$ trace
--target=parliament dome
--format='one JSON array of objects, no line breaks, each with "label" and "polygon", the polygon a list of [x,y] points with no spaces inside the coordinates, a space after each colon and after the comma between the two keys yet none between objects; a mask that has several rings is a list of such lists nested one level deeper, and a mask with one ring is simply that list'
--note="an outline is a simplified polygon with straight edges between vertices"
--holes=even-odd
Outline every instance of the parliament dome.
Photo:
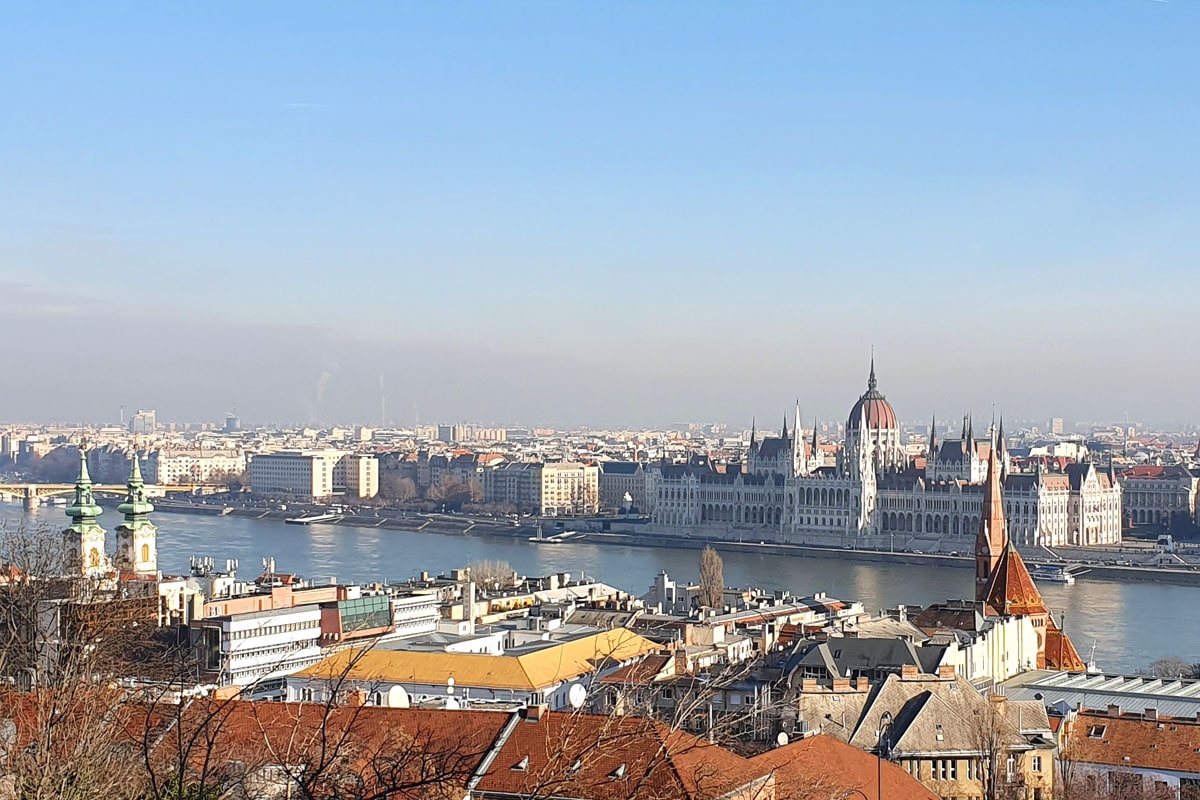
[{"label": "parliament dome", "polygon": [[865,418],[865,422],[868,429],[875,429],[898,430],[897,418],[894,410],[883,394],[878,391],[873,358],[872,360],[867,391],[861,396],[851,410],[847,422],[848,429],[857,430],[861,421]]}]

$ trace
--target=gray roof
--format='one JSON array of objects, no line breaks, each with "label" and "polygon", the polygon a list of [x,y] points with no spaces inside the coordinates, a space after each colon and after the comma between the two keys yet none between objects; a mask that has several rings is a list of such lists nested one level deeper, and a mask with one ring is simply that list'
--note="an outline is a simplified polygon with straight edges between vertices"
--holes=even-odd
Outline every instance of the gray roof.
[{"label": "gray roof", "polygon": [[786,674],[801,666],[813,666],[826,669],[832,677],[846,677],[855,671],[893,668],[897,670],[906,665],[919,666],[920,660],[913,643],[900,638],[868,638],[834,637],[824,642],[799,642],[786,663],[784,670]]},{"label": "gray roof", "polygon": [[1104,709],[1111,705],[1119,705],[1123,712],[1140,713],[1149,708],[1155,708],[1161,716],[1194,717],[1200,712],[1200,679],[1165,679],[1146,676],[1110,675],[1091,673],[1054,672],[1047,670],[1035,670],[1018,675],[1001,684],[1010,700],[1035,700],[1046,706],[1065,703],[1074,708]]}]

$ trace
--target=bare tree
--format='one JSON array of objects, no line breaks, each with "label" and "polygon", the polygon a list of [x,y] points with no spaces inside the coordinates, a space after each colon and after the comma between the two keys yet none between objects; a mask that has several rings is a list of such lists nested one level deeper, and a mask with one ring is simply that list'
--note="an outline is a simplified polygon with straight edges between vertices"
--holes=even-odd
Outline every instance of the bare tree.
[{"label": "bare tree", "polygon": [[380,475],[379,493],[381,498],[401,504],[410,502],[419,496],[415,482],[410,478],[404,476],[396,471],[388,471]]},{"label": "bare tree", "polygon": [[1185,678],[1194,678],[1200,676],[1200,664],[1193,664],[1177,656],[1156,659],[1149,666],[1149,674],[1155,677],[1172,679]]},{"label": "bare tree", "polygon": [[701,606],[715,608],[721,608],[724,603],[723,561],[712,546],[708,544],[702,552],[700,559],[700,584],[699,601]]},{"label": "bare tree", "polygon": [[471,563],[467,568],[471,579],[481,586],[492,587],[508,587],[513,585],[515,571],[507,561],[497,560],[480,560]]},{"label": "bare tree", "polygon": [[129,779],[128,766],[133,750],[127,734],[131,711],[118,682],[153,674],[162,667],[165,643],[156,639],[158,592],[150,596],[128,595],[125,583],[65,575],[62,536],[44,528],[0,527],[0,562],[4,563],[0,587],[0,674],[9,688],[0,698],[9,727],[0,744],[0,761],[16,796],[23,798],[132,798],[139,795],[138,783]]}]

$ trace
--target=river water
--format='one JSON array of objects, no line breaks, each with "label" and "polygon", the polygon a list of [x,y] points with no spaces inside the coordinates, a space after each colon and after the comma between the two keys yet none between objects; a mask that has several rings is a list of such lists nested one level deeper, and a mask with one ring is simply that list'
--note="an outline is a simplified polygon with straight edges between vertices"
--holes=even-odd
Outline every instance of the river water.
[{"label": "river water", "polygon": [[[295,526],[276,521],[157,512],[153,518],[159,529],[159,568],[168,574],[186,573],[191,555],[212,556],[220,566],[228,558],[239,559],[243,577],[256,577],[264,557],[274,557],[279,571],[295,572],[310,578],[334,576],[345,583],[408,578],[423,570],[436,574],[479,560],[504,560],[523,574],[583,573],[637,595],[645,593],[657,572],[665,569],[677,581],[697,580],[699,552],[691,549],[648,548],[580,543],[545,546],[503,537],[439,534],[323,525]],[[1166,585],[1080,580],[1072,586],[1040,584],[1041,591],[1056,617],[1065,612],[1067,629],[1086,661],[1095,642],[1095,658],[1102,670],[1132,672],[1163,656],[1181,656],[1191,663],[1200,662],[1200,588]],[[869,611],[904,604],[920,605],[973,595],[973,570],[955,567],[889,564],[726,552],[723,557],[727,585],[785,589],[804,596],[823,591],[836,598],[862,601]],[[17,505],[0,504],[0,517],[10,525],[22,522],[66,526],[61,507],[42,507],[27,514]],[[111,509],[100,520],[111,532],[117,516]]]}]

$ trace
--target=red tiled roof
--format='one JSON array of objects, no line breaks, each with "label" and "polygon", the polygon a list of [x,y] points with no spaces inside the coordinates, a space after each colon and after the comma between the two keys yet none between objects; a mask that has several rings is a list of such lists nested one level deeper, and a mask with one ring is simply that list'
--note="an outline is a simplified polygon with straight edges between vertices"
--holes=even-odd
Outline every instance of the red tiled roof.
[{"label": "red tiled roof", "polygon": [[777,798],[843,797],[850,792],[857,798],[859,791],[870,800],[879,800],[878,787],[882,788],[884,798],[899,800],[937,800],[937,796],[897,765],[886,761],[882,762],[875,756],[827,735],[822,734],[805,738],[754,757],[749,763],[758,768],[774,774]]},{"label": "red tiled roof", "polygon": [[477,785],[478,791],[487,795],[586,798],[590,800],[629,800],[633,798],[691,798],[723,796],[764,776],[748,760],[691,735],[662,725],[631,717],[546,712],[538,719],[520,719]]}]

